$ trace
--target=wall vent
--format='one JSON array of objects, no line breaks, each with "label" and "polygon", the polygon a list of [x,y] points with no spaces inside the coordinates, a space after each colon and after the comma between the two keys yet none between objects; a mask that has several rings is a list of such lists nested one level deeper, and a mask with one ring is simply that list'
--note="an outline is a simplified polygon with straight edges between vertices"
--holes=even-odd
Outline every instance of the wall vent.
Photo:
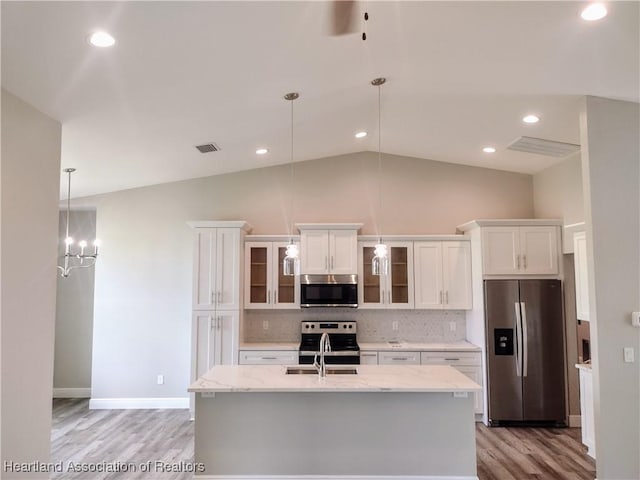
[{"label": "wall vent", "polygon": [[510,144],[507,148],[512,150],[560,158],[565,157],[580,150],[580,145],[573,144],[532,137],[522,136]]},{"label": "wall vent", "polygon": [[201,145],[197,145],[196,148],[202,153],[216,152],[221,150],[219,146],[215,143],[211,142],[206,144]]}]

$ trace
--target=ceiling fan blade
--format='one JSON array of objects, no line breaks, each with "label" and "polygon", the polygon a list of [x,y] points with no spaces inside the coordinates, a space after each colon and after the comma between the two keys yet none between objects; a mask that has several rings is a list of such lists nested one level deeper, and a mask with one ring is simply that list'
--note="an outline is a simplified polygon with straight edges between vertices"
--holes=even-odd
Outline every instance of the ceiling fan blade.
[{"label": "ceiling fan blade", "polygon": [[355,33],[357,29],[356,23],[357,17],[357,2],[354,0],[334,0],[332,3],[332,12],[331,19],[330,34],[335,36]]}]

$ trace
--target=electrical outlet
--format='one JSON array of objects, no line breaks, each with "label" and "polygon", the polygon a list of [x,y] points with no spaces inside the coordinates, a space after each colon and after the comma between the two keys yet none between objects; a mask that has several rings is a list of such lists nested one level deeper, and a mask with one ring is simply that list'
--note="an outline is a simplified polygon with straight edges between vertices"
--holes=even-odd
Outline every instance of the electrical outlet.
[{"label": "electrical outlet", "polygon": [[268,330],[269,328],[269,321],[267,320],[263,320],[262,325],[263,330]]},{"label": "electrical outlet", "polygon": [[163,385],[164,383],[164,375],[160,374],[158,374],[157,377],[157,384],[159,385]]},{"label": "electrical outlet", "polygon": [[398,326],[398,321],[396,320],[395,319],[392,323],[392,330],[397,331],[399,327]]},{"label": "electrical outlet", "polygon": [[450,322],[449,323],[449,327],[451,332],[455,332],[457,327],[456,322],[452,321]]},{"label": "electrical outlet", "polygon": [[634,363],[635,359],[634,348],[632,347],[625,347],[623,348],[623,352],[624,362],[627,363]]},{"label": "electrical outlet", "polygon": [[632,312],[632,326],[636,327],[640,327],[640,312]]}]

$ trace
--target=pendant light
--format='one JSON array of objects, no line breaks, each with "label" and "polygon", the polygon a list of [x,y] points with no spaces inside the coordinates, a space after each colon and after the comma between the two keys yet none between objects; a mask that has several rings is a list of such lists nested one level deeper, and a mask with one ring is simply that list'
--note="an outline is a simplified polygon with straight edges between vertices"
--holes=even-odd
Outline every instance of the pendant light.
[{"label": "pendant light", "polygon": [[100,243],[96,238],[93,243],[94,249],[92,254],[85,253],[85,249],[88,243],[84,240],[78,242],[79,250],[71,248],[74,242],[73,238],[69,234],[70,212],[71,174],[77,169],[73,168],[68,168],[63,170],[68,176],[68,191],[67,200],[66,223],[65,246],[64,262],[62,266],[57,266],[60,271],[63,278],[69,277],[71,271],[77,268],[88,268],[94,266],[98,255],[98,251]]},{"label": "pendant light", "polygon": [[380,224],[382,215],[382,191],[381,184],[382,174],[381,137],[381,94],[380,87],[387,81],[382,76],[371,81],[371,84],[378,88],[378,198],[379,202],[378,217],[378,242],[375,246],[374,251],[374,255],[372,259],[372,275],[379,276],[388,274],[388,248],[382,241]]},{"label": "pendant light", "polygon": [[291,192],[290,225],[288,225],[289,231],[289,245],[287,245],[283,262],[283,275],[288,276],[295,276],[299,270],[299,248],[293,241],[293,221],[294,199],[294,190],[295,186],[294,181],[293,150],[293,141],[294,137],[293,132],[293,102],[299,98],[299,94],[295,92],[285,94],[284,99],[291,102],[291,141],[290,170]]}]

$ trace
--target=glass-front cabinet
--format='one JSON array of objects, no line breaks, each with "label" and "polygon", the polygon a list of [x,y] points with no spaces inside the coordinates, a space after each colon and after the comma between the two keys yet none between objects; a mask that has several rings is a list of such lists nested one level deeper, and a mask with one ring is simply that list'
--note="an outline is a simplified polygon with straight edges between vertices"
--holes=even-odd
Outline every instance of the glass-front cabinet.
[{"label": "glass-front cabinet", "polygon": [[378,308],[409,309],[414,308],[413,265],[413,242],[394,241],[384,242],[388,247],[388,268],[386,274],[377,276],[372,274],[372,262],[376,241],[364,241],[358,243],[358,277],[359,281],[358,298],[359,308]]},{"label": "glass-front cabinet", "polygon": [[245,309],[287,309],[300,308],[299,295],[299,276],[284,276],[283,271],[283,262],[286,252],[287,242],[247,241],[245,245]]}]

